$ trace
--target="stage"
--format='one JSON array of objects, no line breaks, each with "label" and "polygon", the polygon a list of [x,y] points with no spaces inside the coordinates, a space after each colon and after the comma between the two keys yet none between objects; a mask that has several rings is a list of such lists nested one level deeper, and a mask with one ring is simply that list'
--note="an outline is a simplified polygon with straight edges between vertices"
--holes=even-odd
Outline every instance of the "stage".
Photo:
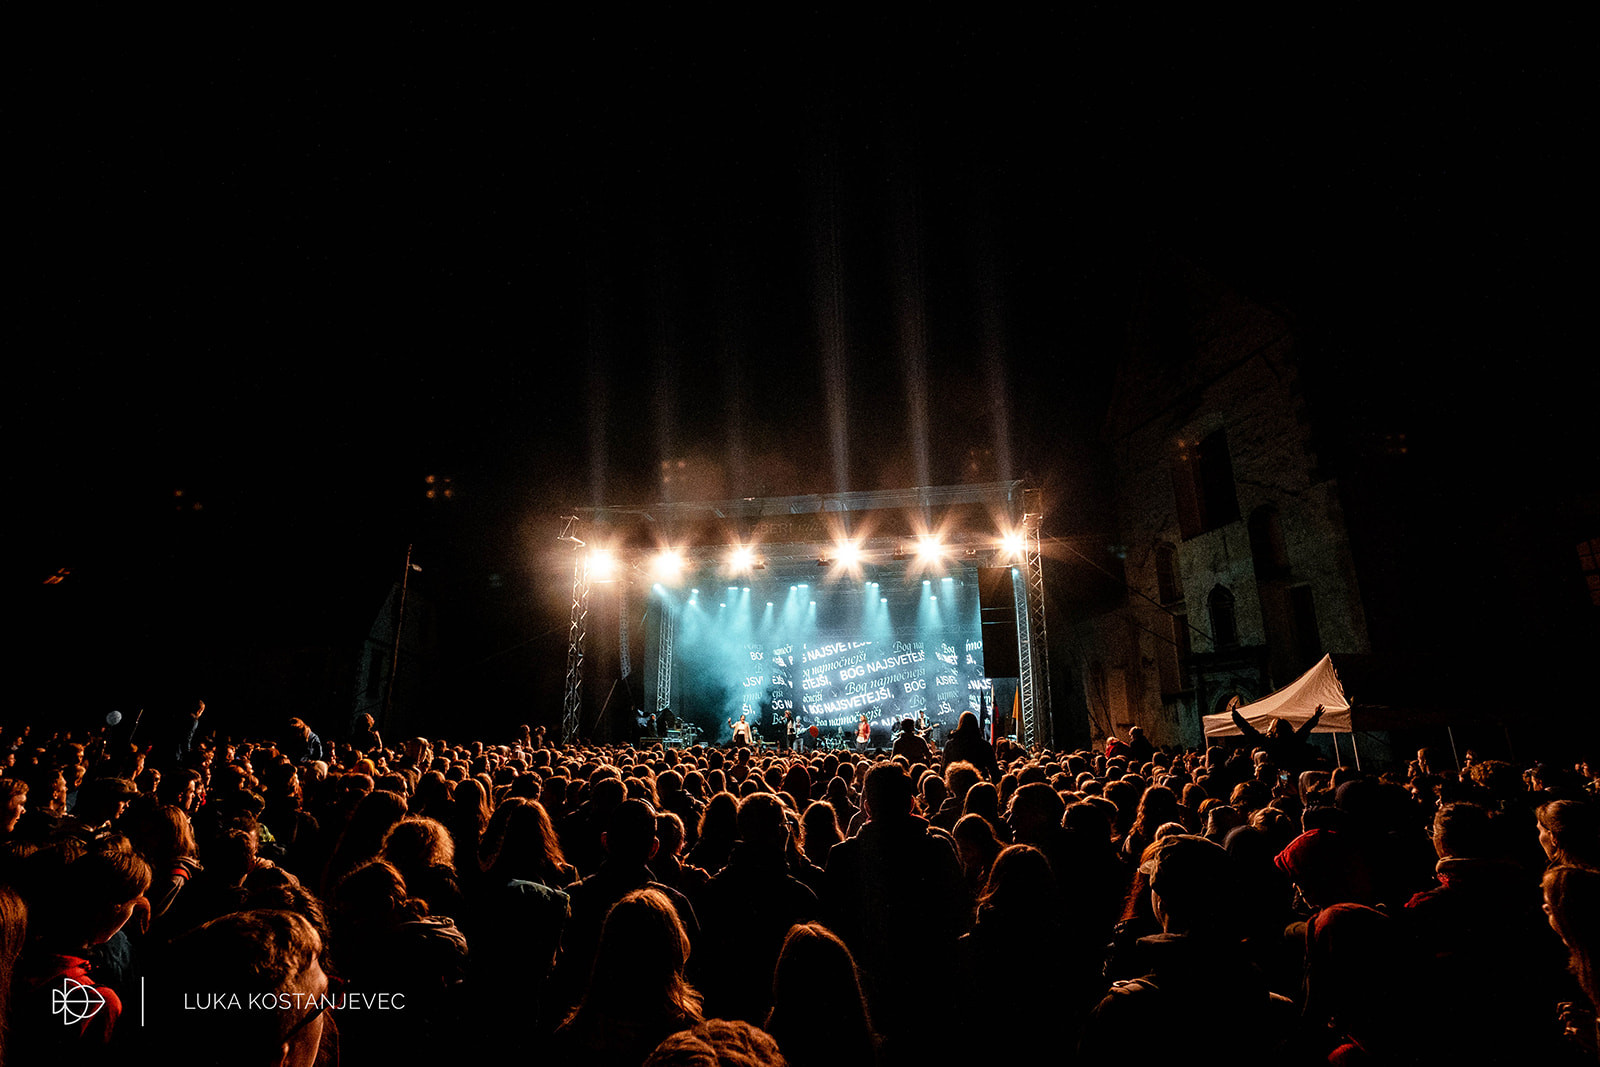
[{"label": "stage", "polygon": [[[1047,722],[1048,689],[1043,685],[1043,614],[1038,591],[1037,514],[1024,506],[1037,495],[1013,482],[887,492],[591,509],[570,516],[561,540],[576,550],[563,734],[568,737],[659,739],[662,744],[726,744],[741,717],[759,742],[776,744],[790,715],[800,736],[851,747],[863,717],[872,733],[871,748],[888,748],[906,718],[917,723],[937,745],[965,711],[984,714],[992,707],[993,679],[1015,679],[1023,697],[1026,722]],[[692,734],[634,728],[636,714],[695,728]]]}]

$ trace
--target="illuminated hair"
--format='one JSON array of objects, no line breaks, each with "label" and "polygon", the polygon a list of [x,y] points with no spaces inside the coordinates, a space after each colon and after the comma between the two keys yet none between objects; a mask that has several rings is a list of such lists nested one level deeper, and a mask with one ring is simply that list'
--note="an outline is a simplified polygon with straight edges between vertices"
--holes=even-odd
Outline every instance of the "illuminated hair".
[{"label": "illuminated hair", "polygon": [[[0,882],[0,1005],[9,1005],[12,981],[15,965],[26,941],[28,916],[27,907],[22,897],[9,886]],[[0,1062],[4,1061],[6,1042],[5,1013],[0,1012]]]},{"label": "illuminated hair", "polygon": [[1597,976],[1597,959],[1600,955],[1600,871],[1569,865],[1561,865],[1547,870],[1542,881],[1546,904],[1552,925],[1565,943],[1570,953],[1569,966],[1592,1005],[1600,1005],[1600,980]]},{"label": "illuminated hair", "polygon": [[1590,802],[1574,800],[1557,800],[1538,807],[1537,820],[1548,832],[1554,840],[1556,858],[1570,865],[1600,869],[1600,811]]},{"label": "illuminated hair", "polygon": [[497,878],[520,878],[558,887],[555,880],[565,880],[562,876],[567,866],[557,833],[545,808],[538,801],[522,799],[510,812],[503,824],[503,833],[493,858],[487,866]]},{"label": "illuminated hair", "polygon": [[[873,1031],[857,965],[844,941],[819,922],[793,925],[784,939],[774,971],[772,1007],[764,1022],[765,1029],[798,1060],[820,1063],[823,1059],[857,1061],[856,1052],[873,1048]],[[818,1019],[827,1019],[827,1026],[818,1026]]]},{"label": "illuminated hair", "polygon": [[[316,930],[302,915],[286,910],[257,909],[226,914],[180,936],[170,947],[171,985],[204,977],[204,986],[246,996],[280,993],[321,993],[303,988],[305,974],[318,959],[323,945]],[[183,1026],[190,1042],[204,1054],[215,1049],[219,1062],[224,1055],[229,1062],[273,1062],[295,1026],[315,1010],[295,1000],[271,998],[267,1001],[270,1011],[184,1013]]]},{"label": "illuminated hair", "polygon": [[417,870],[430,865],[451,866],[454,859],[454,843],[446,827],[434,818],[408,815],[393,826],[384,837],[380,851],[381,856],[403,870]]},{"label": "illuminated hair", "polygon": [[990,869],[984,890],[978,902],[977,911],[980,921],[1000,919],[1019,921],[1025,916],[1049,915],[1056,900],[1056,881],[1048,861],[1043,852],[1027,844],[1015,844],[1002,849]]},{"label": "illuminated hair", "polygon": [[746,1022],[722,1019],[711,1019],[703,1022],[692,1029],[678,1032],[665,1039],[644,1062],[644,1067],[749,1067],[785,1067],[787,1062],[772,1036]]},{"label": "illuminated hair", "polygon": [[640,889],[627,894],[610,909],[604,921],[588,986],[581,1003],[568,1022],[592,1010],[612,1019],[646,1019],[675,1015],[700,1022],[702,997],[683,976],[691,948],[688,935],[670,899],[655,889]]}]

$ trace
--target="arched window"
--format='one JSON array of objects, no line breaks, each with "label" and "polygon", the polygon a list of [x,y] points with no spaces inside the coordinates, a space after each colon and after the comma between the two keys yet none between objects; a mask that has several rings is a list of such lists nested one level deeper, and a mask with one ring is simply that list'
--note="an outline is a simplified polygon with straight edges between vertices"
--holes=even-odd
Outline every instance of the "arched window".
[{"label": "arched window", "polygon": [[1213,644],[1216,649],[1231,648],[1237,646],[1238,640],[1235,613],[1235,602],[1233,594],[1224,586],[1219,585],[1214,588],[1210,595],[1208,604],[1212,630]]}]

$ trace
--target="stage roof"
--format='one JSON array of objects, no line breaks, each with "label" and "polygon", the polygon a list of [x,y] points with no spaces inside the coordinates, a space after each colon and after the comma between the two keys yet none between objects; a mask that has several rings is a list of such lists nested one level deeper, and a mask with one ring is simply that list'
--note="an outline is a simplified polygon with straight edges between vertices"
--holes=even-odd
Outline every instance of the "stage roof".
[{"label": "stage roof", "polygon": [[702,502],[660,502],[655,504],[574,509],[573,536],[592,548],[604,548],[626,559],[673,548],[692,561],[709,559],[736,545],[752,548],[762,564],[813,564],[843,539],[856,543],[865,562],[891,560],[913,553],[922,536],[936,536],[952,555],[987,564],[999,548],[1002,537],[1022,526],[1025,509],[1023,482],[1018,480],[992,483]]}]

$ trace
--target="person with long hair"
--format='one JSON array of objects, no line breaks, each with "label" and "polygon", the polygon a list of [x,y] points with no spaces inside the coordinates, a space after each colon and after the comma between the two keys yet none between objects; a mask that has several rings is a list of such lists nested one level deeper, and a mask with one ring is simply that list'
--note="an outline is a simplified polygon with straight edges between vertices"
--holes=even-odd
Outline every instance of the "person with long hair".
[{"label": "person with long hair", "polygon": [[[1027,981],[1012,984],[1007,1003],[1017,1019],[1049,1019],[1070,1011],[1087,1011],[1087,1004],[1071,1002],[1068,975],[1079,961],[1066,951],[1057,881],[1044,851],[1025,843],[1005,847],[994,861],[976,907],[976,924],[957,944],[958,974],[1027,975]],[[948,1035],[956,1051],[1006,1062],[1027,1062],[1038,1038],[1028,1027],[1005,1027],[1001,1031],[954,1029]]]},{"label": "person with long hair", "polygon": [[948,766],[958,761],[971,762],[988,781],[997,782],[1001,776],[993,749],[983,734],[978,718],[972,711],[962,713],[943,750],[944,765]]},{"label": "person with long hair", "polygon": [[771,1008],[762,1027],[775,1039],[791,1067],[871,1067],[878,1061],[880,1040],[873,1027],[856,963],[847,946],[823,924],[814,922],[792,926],[783,941],[774,973]]},{"label": "person with long hair", "polygon": [[974,813],[961,816],[955,825],[952,835],[954,839],[965,883],[974,900],[987,884],[992,865],[1004,847],[990,822],[980,815]]},{"label": "person with long hair", "polygon": [[325,897],[350,872],[378,856],[384,839],[390,829],[407,815],[407,802],[402,794],[375,788],[358,801],[335,846],[323,873],[321,887]]},{"label": "person with long hair", "polygon": [[1589,801],[1561,799],[1541,805],[1536,812],[1540,844],[1552,866],[1568,865],[1600,870],[1600,807]]},{"label": "person with long hair", "polygon": [[701,997],[684,975],[690,949],[689,936],[669,898],[655,889],[640,889],[623,896],[606,915],[589,980],[579,1004],[555,1031],[556,1063],[582,1063],[596,1067],[637,1067],[666,1037],[702,1022]]},{"label": "person with long hair", "polygon": [[483,835],[493,814],[488,792],[478,779],[469,777],[453,784],[451,794],[451,801],[442,817],[455,845],[455,864],[457,877],[465,889],[481,875],[480,850]]},{"label": "person with long hair", "polygon": [[807,805],[801,820],[802,831],[799,847],[807,859],[818,867],[825,868],[829,850],[843,838],[832,804],[825,800],[817,800]]},{"label": "person with long hair", "polygon": [[375,859],[358,867],[338,882],[333,895],[333,962],[352,992],[405,994],[405,1012],[353,1012],[340,1023],[342,1047],[347,1047],[353,1062],[430,1062],[452,1047],[466,1012],[468,941],[449,918],[429,916],[425,900],[412,896],[400,871],[386,860]]},{"label": "person with long hair", "polygon": [[26,940],[27,928],[27,907],[22,897],[8,885],[0,882],[0,1064],[6,1062],[8,1020],[13,974]]},{"label": "person with long hair", "polygon": [[498,885],[514,878],[534,882],[556,889],[564,889],[578,881],[578,870],[565,860],[557,833],[543,805],[539,801],[523,799],[510,810],[503,826],[496,851],[484,865],[490,882]]},{"label": "person with long hair", "polygon": [[720,791],[712,796],[706,806],[698,828],[697,843],[685,858],[685,862],[701,868],[713,876],[725,866],[738,840],[737,818],[738,799],[732,792]]},{"label": "person with long hair", "polygon": [[1564,1005],[1559,1013],[1567,1038],[1582,1048],[1591,1059],[1600,1058],[1600,1035],[1596,1021],[1600,1008],[1600,871],[1571,865],[1548,868],[1543,878],[1544,910],[1551,926],[1564,942],[1569,953],[1569,968],[1589,1003],[1585,1005]]},{"label": "person with long hair", "polygon": [[459,919],[462,909],[462,890],[454,871],[454,842],[444,824],[428,816],[408,815],[393,826],[382,841],[380,856],[394,865],[404,877],[411,894],[425,902],[430,915]]},{"label": "person with long hair", "polygon": [[[152,929],[156,929],[169,914],[179,914],[173,909],[182,891],[200,870],[197,842],[191,821],[182,808],[170,804],[154,807],[132,826],[133,845],[151,866],[153,885],[146,895],[149,904]],[[181,927],[171,932],[181,932]]]}]

